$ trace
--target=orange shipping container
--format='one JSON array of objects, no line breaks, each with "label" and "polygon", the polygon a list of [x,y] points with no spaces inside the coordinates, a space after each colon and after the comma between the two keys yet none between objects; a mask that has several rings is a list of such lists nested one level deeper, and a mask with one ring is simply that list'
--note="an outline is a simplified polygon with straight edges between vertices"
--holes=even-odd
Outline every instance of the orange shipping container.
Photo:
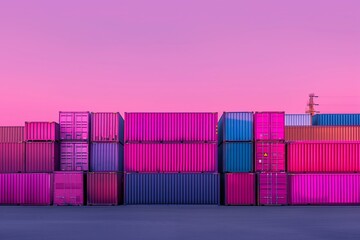
[{"label": "orange shipping container", "polygon": [[360,141],[360,126],[286,126],[285,129],[285,140],[288,141]]}]

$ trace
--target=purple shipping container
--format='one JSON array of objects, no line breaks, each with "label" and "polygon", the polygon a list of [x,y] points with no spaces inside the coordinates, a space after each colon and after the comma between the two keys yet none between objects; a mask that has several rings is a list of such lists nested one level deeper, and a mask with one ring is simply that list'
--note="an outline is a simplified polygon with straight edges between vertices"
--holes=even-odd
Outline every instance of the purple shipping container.
[{"label": "purple shipping container", "polygon": [[70,205],[79,206],[84,205],[84,188],[85,184],[84,179],[84,174],[81,172],[54,172],[54,205]]},{"label": "purple shipping container", "polygon": [[3,205],[52,205],[52,174],[42,173],[10,173],[8,174],[0,174],[0,204]]},{"label": "purple shipping container", "polygon": [[51,172],[59,170],[59,144],[55,142],[26,142],[26,172]]},{"label": "purple shipping container", "polygon": [[88,143],[78,142],[61,142],[60,147],[60,170],[63,171],[88,171],[89,153],[89,145]]},{"label": "purple shipping container", "polygon": [[19,143],[0,143],[0,173],[10,173],[25,172],[25,145],[24,141]]},{"label": "purple shipping container", "polygon": [[217,151],[217,143],[196,143],[191,144],[181,143],[176,144],[160,143],[147,144],[137,143],[127,143],[125,146],[125,154],[124,171],[127,172],[218,172]]},{"label": "purple shipping container", "polygon": [[89,172],[87,175],[87,205],[117,205],[123,203],[123,185],[124,183],[123,178],[124,178],[123,174],[113,172],[109,172],[105,173],[104,172],[100,173]]},{"label": "purple shipping container", "polygon": [[24,127],[22,126],[0,126],[0,143],[16,143],[23,142],[24,140]]},{"label": "purple shipping container", "polygon": [[260,173],[258,177],[258,197],[259,205],[287,205],[287,173]]},{"label": "purple shipping container", "polygon": [[277,142],[256,142],[255,145],[255,170],[258,172],[284,172],[285,170],[285,143]]},{"label": "purple shipping container", "polygon": [[76,140],[85,141],[89,141],[90,125],[90,113],[88,112],[59,112],[60,137],[61,140],[68,140],[72,141]]},{"label": "purple shipping container", "polygon": [[256,112],[254,115],[254,136],[255,140],[266,141],[281,141],[285,140],[285,113],[283,112]]},{"label": "purple shipping container", "polygon": [[254,173],[228,173],[223,175],[221,179],[222,185],[222,203],[226,205],[256,205],[256,186],[255,182],[256,176]]},{"label": "purple shipping container", "polygon": [[112,172],[123,171],[124,159],[124,145],[117,143],[91,143],[90,166],[90,170],[94,172]]},{"label": "purple shipping container", "polygon": [[58,141],[59,139],[59,124],[55,122],[25,122],[25,130],[24,128],[25,141]]},{"label": "purple shipping container", "polygon": [[91,140],[94,142],[119,142],[124,143],[124,120],[119,113],[91,113]]},{"label": "purple shipping container", "polygon": [[125,113],[126,124],[125,125],[125,142],[177,142],[181,141],[202,142],[217,142],[218,138],[218,113]]}]

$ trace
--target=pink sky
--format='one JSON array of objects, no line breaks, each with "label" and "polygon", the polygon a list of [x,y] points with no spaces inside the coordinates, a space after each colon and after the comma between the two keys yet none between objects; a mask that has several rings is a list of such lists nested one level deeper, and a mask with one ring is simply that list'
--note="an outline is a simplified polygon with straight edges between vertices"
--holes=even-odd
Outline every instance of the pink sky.
[{"label": "pink sky", "polygon": [[101,0],[64,0],[60,1],[14,0],[0,2],[0,125],[17,125],[27,121],[41,120],[45,121],[58,120],[58,110],[120,111],[236,111],[281,110],[293,113],[304,111],[308,93],[313,92],[319,95],[320,112],[360,112],[360,0],[304,0],[300,1],[278,0],[229,1],[193,0]]}]

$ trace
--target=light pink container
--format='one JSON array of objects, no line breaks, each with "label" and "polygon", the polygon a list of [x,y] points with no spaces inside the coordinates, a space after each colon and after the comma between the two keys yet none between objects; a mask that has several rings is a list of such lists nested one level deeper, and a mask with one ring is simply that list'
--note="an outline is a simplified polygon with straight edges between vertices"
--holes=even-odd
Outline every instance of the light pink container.
[{"label": "light pink container", "polygon": [[8,173],[10,174],[0,174],[0,204],[3,205],[52,205],[52,174],[42,173],[12,173],[14,174]]},{"label": "light pink container", "polygon": [[125,142],[177,142],[181,141],[206,142],[217,142],[218,134],[218,113],[125,113],[126,124],[125,125]]},{"label": "light pink container", "polygon": [[24,141],[24,127],[22,126],[0,126],[0,143],[18,143]]},{"label": "light pink container", "polygon": [[0,143],[0,173],[10,173],[25,172],[25,145],[24,141],[19,143]]},{"label": "light pink container", "polygon": [[54,172],[54,205],[72,205],[79,206],[84,205],[84,188],[85,184],[84,179],[84,174],[81,172]]},{"label": "light pink container", "polygon": [[218,172],[217,153],[217,143],[202,143],[190,144],[180,143],[176,144],[160,143],[147,144],[137,143],[127,143],[125,146],[124,172],[128,172]]},{"label": "light pink container", "polygon": [[287,205],[288,201],[287,200],[287,173],[260,173],[258,176],[258,201],[259,205]]},{"label": "light pink container", "polygon": [[254,115],[254,137],[255,141],[270,141],[268,140],[275,141],[283,141],[285,138],[285,113],[283,112],[256,112]]},{"label": "light pink container", "polygon": [[61,140],[67,140],[72,141],[76,140],[83,141],[88,141],[90,140],[89,135],[90,137],[90,113],[88,112],[59,112],[60,137]]},{"label": "light pink container", "polygon": [[54,122],[25,122],[25,127],[24,131],[25,141],[58,141],[59,139],[59,124]]},{"label": "light pink container", "polygon": [[288,172],[353,172],[360,172],[360,142],[292,142],[287,144],[287,166]]},{"label": "light pink container", "polygon": [[256,205],[256,186],[255,181],[256,175],[253,173],[227,173],[222,176],[224,183],[223,187],[224,191],[224,198],[223,200],[225,205]]},{"label": "light pink container", "polygon": [[277,142],[256,142],[255,145],[255,170],[258,172],[284,172],[285,170],[285,143]]},{"label": "light pink container", "polygon": [[89,167],[89,144],[85,142],[61,142],[60,145],[60,170],[63,171],[88,171]]},{"label": "light pink container", "polygon": [[123,203],[123,185],[124,183],[123,178],[123,174],[112,172],[87,172],[87,205],[117,205]]},{"label": "light pink container", "polygon": [[91,140],[94,142],[119,142],[124,143],[124,120],[119,113],[91,113]]},{"label": "light pink container", "polygon": [[360,205],[360,174],[334,174],[322,173],[320,174],[289,174],[289,204],[294,205],[348,205],[353,204]]},{"label": "light pink container", "polygon": [[51,172],[59,170],[59,144],[55,142],[26,142],[26,172],[34,172],[32,173],[41,172]]}]

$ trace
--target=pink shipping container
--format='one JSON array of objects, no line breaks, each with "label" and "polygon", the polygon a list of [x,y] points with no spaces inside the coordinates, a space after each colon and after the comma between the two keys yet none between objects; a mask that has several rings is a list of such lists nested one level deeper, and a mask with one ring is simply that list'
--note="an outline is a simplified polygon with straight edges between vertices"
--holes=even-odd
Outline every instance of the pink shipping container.
[{"label": "pink shipping container", "polygon": [[91,113],[91,140],[94,142],[119,142],[124,143],[124,120],[119,113]]},{"label": "pink shipping container", "polygon": [[90,130],[90,113],[88,112],[59,112],[60,137],[61,140],[68,140],[72,141],[77,140],[84,141],[88,141],[90,140],[89,136]]},{"label": "pink shipping container", "polygon": [[22,126],[0,126],[0,143],[16,143],[24,141],[24,127]]},{"label": "pink shipping container", "polygon": [[288,202],[287,197],[287,173],[260,173],[258,177],[258,201],[259,205],[287,205]]},{"label": "pink shipping container", "polygon": [[89,144],[84,142],[61,142],[60,145],[60,170],[63,171],[88,171],[89,167]]},{"label": "pink shipping container", "polygon": [[52,174],[42,173],[9,173],[7,174],[0,174],[0,204],[3,205],[52,205]]},{"label": "pink shipping container", "polygon": [[257,142],[257,140],[266,141],[281,141],[285,139],[285,113],[283,112],[256,112],[254,115],[254,138]]},{"label": "pink shipping container", "polygon": [[51,172],[59,170],[59,144],[55,142],[26,142],[26,172]]},{"label": "pink shipping container", "polygon": [[287,144],[287,166],[288,172],[338,172],[360,172],[360,142],[291,142]]},{"label": "pink shipping container", "polygon": [[24,142],[20,142],[18,143],[0,143],[0,173],[10,173],[25,172],[25,144]]},{"label": "pink shipping container", "polygon": [[360,205],[360,174],[332,174],[322,173],[320,174],[289,174],[289,204],[294,205],[348,205],[353,204]]},{"label": "pink shipping container", "polygon": [[125,142],[177,142],[182,141],[205,142],[217,142],[218,138],[218,113],[125,113],[126,124],[125,125]]},{"label": "pink shipping container", "polygon": [[59,124],[55,122],[25,122],[25,130],[24,128],[25,141],[58,141],[59,139]]},{"label": "pink shipping container", "polygon": [[124,182],[123,178],[123,174],[118,173],[114,172],[87,172],[87,205],[117,205],[123,203],[123,186]]},{"label": "pink shipping container", "polygon": [[222,194],[222,200],[223,204],[228,205],[256,205],[256,186],[255,182],[256,176],[254,173],[228,173],[223,175],[222,176],[222,188],[224,192]]},{"label": "pink shipping container", "polygon": [[84,182],[85,175],[81,172],[54,172],[54,205],[72,205],[79,206],[84,205],[84,192],[85,180]]},{"label": "pink shipping container", "polygon": [[360,126],[293,126],[289,127],[285,127],[285,137],[286,141],[360,141]]},{"label": "pink shipping container", "polygon": [[125,146],[124,172],[129,172],[218,172],[217,151],[217,143],[202,143],[190,144],[180,143],[176,144],[160,143],[147,144],[137,143],[127,143]]},{"label": "pink shipping container", "polygon": [[255,170],[258,172],[284,172],[285,170],[285,143],[277,142],[256,142],[255,145]]}]

